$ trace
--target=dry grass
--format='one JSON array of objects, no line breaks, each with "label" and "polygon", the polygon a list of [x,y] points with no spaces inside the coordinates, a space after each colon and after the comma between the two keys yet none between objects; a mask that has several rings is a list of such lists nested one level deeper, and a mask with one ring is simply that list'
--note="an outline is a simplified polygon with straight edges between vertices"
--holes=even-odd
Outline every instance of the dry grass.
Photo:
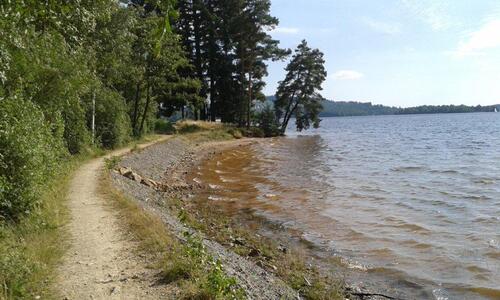
[{"label": "dry grass", "polygon": [[158,218],[148,213],[133,201],[129,199],[114,187],[109,175],[106,171],[101,177],[99,185],[99,194],[102,195],[111,208],[119,213],[121,223],[125,228],[129,229],[135,240],[139,241],[139,247],[138,249],[141,253],[152,254],[158,258],[165,254],[171,246],[178,243],[177,239],[173,237],[162,221]]},{"label": "dry grass", "polygon": [[186,133],[211,130],[220,129],[227,127],[228,125],[222,123],[216,122],[199,121],[187,120],[182,120],[184,121],[177,122],[175,125],[176,130],[181,133]]}]

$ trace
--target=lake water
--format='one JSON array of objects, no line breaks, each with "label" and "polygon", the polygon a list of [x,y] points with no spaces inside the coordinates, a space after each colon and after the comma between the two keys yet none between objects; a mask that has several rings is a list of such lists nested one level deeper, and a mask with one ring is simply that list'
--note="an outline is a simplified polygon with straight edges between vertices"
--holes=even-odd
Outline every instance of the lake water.
[{"label": "lake water", "polygon": [[212,188],[202,196],[212,201],[230,203],[234,210],[251,208],[257,213],[278,221],[286,227],[300,230],[302,236],[328,253],[342,258],[348,267],[375,278],[386,278],[383,290],[399,290],[409,298],[461,299],[500,299],[500,113],[324,118],[321,128],[300,134],[290,131],[288,137],[267,140],[246,148],[233,149],[206,162],[199,170],[198,177]]}]

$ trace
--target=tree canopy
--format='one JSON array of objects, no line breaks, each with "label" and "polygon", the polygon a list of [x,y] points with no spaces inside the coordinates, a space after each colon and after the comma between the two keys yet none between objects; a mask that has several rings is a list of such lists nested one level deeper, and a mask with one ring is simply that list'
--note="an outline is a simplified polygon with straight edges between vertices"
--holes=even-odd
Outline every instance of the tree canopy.
[{"label": "tree canopy", "polygon": [[292,116],[296,118],[296,127],[299,131],[307,129],[311,126],[317,128],[320,122],[319,115],[322,109],[321,102],[323,98],[318,92],[322,90],[321,86],[327,75],[324,65],[323,53],[316,49],[311,49],[304,39],[298,46],[293,57],[286,68],[287,73],[285,79],[280,82],[276,95],[276,100],[275,104],[276,112],[276,116],[281,128],[281,132],[283,135]]}]

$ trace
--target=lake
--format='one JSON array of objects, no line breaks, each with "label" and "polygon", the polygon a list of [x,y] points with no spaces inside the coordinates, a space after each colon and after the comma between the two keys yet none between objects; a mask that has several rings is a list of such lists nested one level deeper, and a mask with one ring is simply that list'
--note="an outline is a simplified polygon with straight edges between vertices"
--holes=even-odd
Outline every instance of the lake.
[{"label": "lake", "polygon": [[472,114],[452,114],[327,118],[322,121],[320,129],[299,133],[289,130],[287,138],[277,138],[259,142],[248,148],[233,149],[206,162],[199,170],[198,177],[212,188],[200,196],[212,201],[231,203],[233,209],[252,209],[255,213],[280,222],[284,227],[299,230],[302,238],[312,243],[329,255],[340,257],[347,267],[365,275],[364,280],[384,278],[382,290],[399,290],[405,298],[460,299],[500,299],[500,114],[488,113]]}]

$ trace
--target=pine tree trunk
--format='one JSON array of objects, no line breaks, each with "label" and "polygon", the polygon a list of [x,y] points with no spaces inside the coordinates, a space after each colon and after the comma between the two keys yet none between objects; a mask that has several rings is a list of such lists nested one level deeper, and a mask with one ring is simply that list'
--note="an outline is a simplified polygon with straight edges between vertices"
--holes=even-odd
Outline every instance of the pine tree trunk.
[{"label": "pine tree trunk", "polygon": [[251,112],[252,96],[253,98],[252,92],[253,94],[252,88],[253,90],[252,83],[252,73],[253,72],[249,71],[249,89],[248,94],[249,94],[248,98],[247,113],[247,129],[249,129],[251,124]]}]

